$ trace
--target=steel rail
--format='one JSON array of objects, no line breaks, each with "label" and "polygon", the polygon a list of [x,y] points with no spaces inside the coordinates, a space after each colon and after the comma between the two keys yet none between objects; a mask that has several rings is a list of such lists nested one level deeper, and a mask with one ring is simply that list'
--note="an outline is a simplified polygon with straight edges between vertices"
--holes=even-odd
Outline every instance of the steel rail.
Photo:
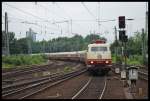
[{"label": "steel rail", "polygon": [[[67,77],[60,79],[60,80],[53,83],[46,87],[39,89],[38,91],[32,92],[31,93],[20,98],[18,99],[23,99],[29,97],[42,91],[49,88],[54,86],[67,80],[77,76],[87,71],[87,69],[85,69],[79,72],[80,73],[76,72],[78,73],[74,72],[70,74],[67,74]],[[77,74],[74,74],[75,73]]]},{"label": "steel rail", "polygon": [[[4,97],[14,94],[15,94],[22,91],[29,89],[33,89],[31,88],[39,86],[43,84],[44,84],[55,81],[61,79],[63,79],[65,77],[80,71],[82,70],[77,70],[70,73],[66,74],[63,74],[63,76],[61,75],[58,76],[53,78],[54,79],[49,79],[44,81],[33,84],[30,85],[21,89],[17,90],[13,92],[8,93],[2,96]],[[84,71],[86,71],[85,68]]]},{"label": "steel rail", "polygon": [[103,99],[102,98],[104,95],[105,90],[107,86],[107,81],[105,76],[105,82],[102,93],[101,94],[99,98],[99,99]]},{"label": "steel rail", "polygon": [[75,94],[71,99],[74,99],[78,97],[87,87],[90,83],[92,79],[93,78],[89,78],[88,82]]}]

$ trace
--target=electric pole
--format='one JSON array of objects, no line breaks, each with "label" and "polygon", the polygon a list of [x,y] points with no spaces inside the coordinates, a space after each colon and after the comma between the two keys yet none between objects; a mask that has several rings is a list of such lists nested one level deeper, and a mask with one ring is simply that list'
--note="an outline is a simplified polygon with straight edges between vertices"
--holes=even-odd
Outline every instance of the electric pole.
[{"label": "electric pole", "polygon": [[67,21],[68,27],[68,34],[69,36],[70,28],[69,30],[70,25],[69,27],[69,21]]},{"label": "electric pole", "polygon": [[61,30],[61,36],[62,34],[62,28]]},{"label": "electric pole", "polygon": [[148,39],[148,15],[147,6],[147,2],[146,4],[146,10],[145,23],[145,55],[146,55],[148,51],[148,46],[147,48],[148,43],[147,45]]},{"label": "electric pole", "polygon": [[117,38],[117,31],[116,26],[114,27],[115,31],[115,51],[116,61],[116,65],[117,63],[117,47],[118,43]]},{"label": "electric pole", "polygon": [[4,45],[5,47],[4,52],[5,50],[5,55],[7,55],[7,12],[5,12],[5,40]]},{"label": "electric pole", "polygon": [[145,36],[144,29],[142,29],[142,42],[143,40],[142,45],[142,54],[143,60],[143,64],[145,64],[145,58],[146,60],[145,55],[146,57],[145,52],[146,54],[145,45]]},{"label": "electric pole", "polygon": [[45,53],[45,40],[43,38],[43,53]]},{"label": "electric pole", "polygon": [[32,50],[31,43],[32,38],[30,37],[32,37],[31,34],[32,36],[31,28],[29,28],[29,32],[26,33],[27,35],[28,40],[27,38],[28,46],[28,54],[32,54]]},{"label": "electric pole", "polygon": [[100,2],[98,2],[98,28],[100,34]]},{"label": "electric pole", "polygon": [[148,27],[148,15],[147,6],[147,2],[146,4],[146,10],[145,23],[145,31],[147,35],[148,33],[148,29],[147,31]]},{"label": "electric pole", "polygon": [[71,26],[71,35],[72,33],[72,19],[70,20]]},{"label": "electric pole", "polygon": [[91,30],[90,29],[90,34],[92,34]]},{"label": "electric pole", "polygon": [[7,12],[5,12],[5,28],[6,40],[6,55],[10,55],[9,48],[9,41],[8,28],[8,19]]}]

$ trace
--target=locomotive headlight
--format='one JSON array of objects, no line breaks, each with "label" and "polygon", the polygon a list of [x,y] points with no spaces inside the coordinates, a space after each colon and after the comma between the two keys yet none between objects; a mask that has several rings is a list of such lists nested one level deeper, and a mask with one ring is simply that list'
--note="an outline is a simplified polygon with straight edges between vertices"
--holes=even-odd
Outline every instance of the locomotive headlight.
[{"label": "locomotive headlight", "polygon": [[109,61],[104,62],[107,63],[109,63]]},{"label": "locomotive headlight", "polygon": [[91,65],[92,64],[95,62],[91,61]]}]

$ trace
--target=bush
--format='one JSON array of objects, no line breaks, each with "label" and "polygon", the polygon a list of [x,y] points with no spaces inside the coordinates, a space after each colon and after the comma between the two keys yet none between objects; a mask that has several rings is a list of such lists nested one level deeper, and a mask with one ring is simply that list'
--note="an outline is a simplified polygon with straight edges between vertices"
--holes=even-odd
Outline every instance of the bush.
[{"label": "bush", "polygon": [[43,55],[33,55],[35,56],[27,55],[14,55],[10,56],[3,56],[2,59],[3,66],[10,66],[10,65],[14,66],[29,65],[38,64],[45,63],[47,61],[48,57]]},{"label": "bush", "polygon": [[64,70],[64,72],[69,72],[73,69],[70,67],[65,67]]},{"label": "bush", "polygon": [[117,58],[113,53],[112,55],[112,59],[113,63],[115,63],[117,59],[117,63],[121,63],[121,56],[118,55]]},{"label": "bush", "polygon": [[[132,65],[139,65],[143,64],[143,60],[141,55],[130,55],[129,59],[128,57],[127,60],[127,64]],[[117,56],[117,62],[120,63],[121,63],[122,57],[121,56]],[[112,59],[115,63],[115,55],[112,55]]]}]

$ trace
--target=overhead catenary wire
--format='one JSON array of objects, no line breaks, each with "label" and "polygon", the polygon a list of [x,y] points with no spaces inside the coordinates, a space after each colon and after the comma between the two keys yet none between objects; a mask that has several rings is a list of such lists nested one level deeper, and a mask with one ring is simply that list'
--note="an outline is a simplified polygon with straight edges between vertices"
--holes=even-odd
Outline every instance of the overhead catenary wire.
[{"label": "overhead catenary wire", "polygon": [[[44,19],[34,15],[30,13],[18,8],[6,3],[3,3],[6,5],[12,8],[16,9],[21,12],[29,15],[34,17],[43,21],[46,21]],[[48,21],[47,20],[47,22],[48,22]],[[58,26],[57,25],[57,27],[58,27]]]},{"label": "overhead catenary wire", "polygon": [[21,9],[11,5],[6,3],[3,3],[6,5],[10,7],[18,10],[19,11],[29,15],[41,20],[43,20],[43,18],[41,18],[32,14],[32,13],[27,12]]},{"label": "overhead catenary wire", "polygon": [[72,22],[72,18],[69,16],[68,15],[65,10],[58,5],[59,4],[55,2],[52,4],[54,4],[59,8],[65,12],[66,14],[69,18],[70,19],[71,19],[70,21],[69,21],[68,21],[68,34],[69,32],[69,23],[70,22],[70,29],[71,35],[72,33]]},{"label": "overhead catenary wire", "polygon": [[[63,29],[59,27],[61,26],[57,25],[56,25],[56,21],[54,20],[50,23],[52,24],[58,27],[59,28],[61,29],[59,30]],[[38,4],[39,6],[45,8],[43,9],[47,10],[51,12],[52,11],[48,10],[50,9],[42,5]],[[60,17],[66,19],[65,17],[59,16]],[[58,15],[54,13],[57,17]]]},{"label": "overhead catenary wire", "polygon": [[63,8],[59,6],[59,4],[55,2],[54,4],[57,4],[55,5],[66,13],[66,15],[70,18],[68,19],[73,19],[69,16],[71,15],[67,15],[69,14],[67,13],[66,12]]},{"label": "overhead catenary wire", "polygon": [[[23,23],[30,24],[34,25],[39,26],[41,27],[42,25],[38,25],[40,24],[36,23],[22,19],[13,17],[9,17],[15,19],[16,20],[22,20],[17,22],[15,21],[12,23]],[[46,26],[48,28],[55,30],[56,30],[58,29]],[[11,22],[12,22],[12,20],[12,19],[8,21]],[[45,25],[43,25],[43,26],[44,26]]]},{"label": "overhead catenary wire", "polygon": [[[59,6],[58,3],[54,2],[53,4],[54,4],[59,8],[64,11],[70,20],[67,20],[68,24],[68,26],[70,22],[70,31],[72,35],[72,26],[73,26],[72,22],[73,24],[72,17],[68,16],[68,12],[67,14],[66,11]],[[69,26],[67,27],[69,28]],[[68,30],[69,33],[69,29]],[[56,21],[56,23],[57,23],[57,22]]]},{"label": "overhead catenary wire", "polygon": [[96,18],[91,12],[88,8],[84,3],[85,2],[81,2],[81,3],[83,6],[93,18],[97,20]]},{"label": "overhead catenary wire", "polygon": [[[66,14],[69,18],[70,19],[71,19],[70,21],[68,20],[70,22],[71,28],[71,34],[72,32],[72,25],[74,24],[72,24],[75,20],[72,19],[73,18],[69,16],[68,13],[67,14],[66,11],[59,6],[58,3],[54,2],[54,5],[55,3],[57,7],[58,7],[65,12]],[[79,25],[81,29],[81,25],[77,24],[74,25],[77,25],[79,28]],[[80,19],[79,21],[81,21]]]},{"label": "overhead catenary wire", "polygon": [[[38,5],[43,8],[49,11],[50,11],[51,15],[52,13],[49,9],[50,8],[48,8],[38,3],[37,5]],[[66,19],[66,18],[58,15],[53,12],[54,15],[58,16],[62,18]]]},{"label": "overhead catenary wire", "polygon": [[[87,29],[86,28],[88,27],[85,26],[84,25],[82,22],[95,22],[94,18],[93,20],[88,19],[90,20],[88,20],[84,19],[86,20],[82,19],[84,20],[80,19],[82,20],[78,19],[80,20],[72,19],[72,22],[76,23],[74,22],[81,22],[76,24],[79,24],[76,26],[79,27],[78,25],[81,25],[81,27],[83,26],[86,31]],[[51,22],[52,23],[53,23],[51,20],[51,19],[46,20],[45,16],[44,19],[42,17],[38,16],[39,17],[43,19],[44,20],[39,19],[39,21],[37,17],[37,21],[36,19],[34,19],[38,22],[36,23],[40,24],[42,23],[38,23],[39,22],[43,22],[45,24],[46,22],[46,25],[48,25],[47,23]],[[65,13],[65,10],[68,11],[68,14],[69,12],[68,9],[61,9],[62,8],[66,8],[59,3],[54,3],[57,5],[56,9],[58,6],[61,10],[62,11],[63,10]],[[106,22],[117,21],[117,19],[103,20],[101,18],[101,22],[99,19],[98,21],[102,23],[102,22]],[[37,5],[39,4],[50,9],[45,9],[48,10],[51,14],[50,10],[51,12],[51,8],[47,7],[49,6],[45,4],[42,4],[38,3]],[[92,17],[93,14],[97,15],[95,12],[94,14],[90,8],[89,10],[90,6],[89,8],[87,4],[86,6],[88,9],[92,14],[92,15],[90,14]],[[64,13],[60,14],[57,15],[62,16],[66,18],[70,18],[70,15],[69,17],[67,13],[67,15],[63,14],[65,15],[61,15]],[[30,22],[28,23],[35,23],[33,22],[35,21],[29,21],[26,23]],[[57,14],[57,10],[55,13],[53,10],[53,13]],[[56,24],[59,25],[62,27],[63,27],[63,23],[62,26],[60,24]],[[55,21],[56,23],[58,19],[56,19]],[[84,6],[86,3],[85,1]],[[22,10],[24,10],[23,7]],[[26,8],[25,11],[27,11]],[[29,12],[31,12],[33,14],[30,10]],[[60,28],[61,27],[57,28],[60,29]],[[98,11],[93,11],[96,12]],[[37,14],[36,12],[35,15]],[[69,21],[71,22],[70,19]],[[49,24],[49,26],[50,25],[52,24]],[[56,26],[51,26],[54,27]],[[64,29],[66,28],[61,28]],[[35,6],[37,7],[39,6]],[[47,17],[48,15],[47,13]],[[140,19],[139,21],[141,21]],[[75,23],[74,25],[76,25]],[[79,28],[81,29],[83,28]],[[42,8],[41,9],[42,11]],[[59,14],[59,11],[58,12]]]},{"label": "overhead catenary wire", "polygon": [[[33,22],[22,19],[13,17],[9,17],[14,19],[18,21],[17,22],[12,20],[13,19],[9,20],[9,22],[14,23],[18,23],[31,24],[35,26],[42,28],[43,25],[39,25],[38,23],[33,23]],[[52,29],[56,31],[55,32],[57,31],[58,33],[58,30],[54,28],[46,26],[45,28],[48,30]],[[39,29],[40,28],[38,28],[38,29]]]},{"label": "overhead catenary wire", "polygon": [[[41,26],[37,24],[33,24],[36,26],[41,28]],[[22,23],[20,22],[12,21],[14,22],[10,21],[13,23]],[[45,27],[45,29],[49,30],[50,28],[49,27]],[[59,30],[57,30],[53,32],[55,32],[55,33]],[[27,24],[31,24],[29,23],[24,23]],[[36,32],[40,33],[40,31],[39,31]],[[48,33],[46,34],[50,34],[52,33]],[[39,30],[39,28],[36,28],[37,29]],[[35,29],[35,27],[31,27],[34,28]],[[42,34],[42,33],[41,32],[41,34]]]}]

